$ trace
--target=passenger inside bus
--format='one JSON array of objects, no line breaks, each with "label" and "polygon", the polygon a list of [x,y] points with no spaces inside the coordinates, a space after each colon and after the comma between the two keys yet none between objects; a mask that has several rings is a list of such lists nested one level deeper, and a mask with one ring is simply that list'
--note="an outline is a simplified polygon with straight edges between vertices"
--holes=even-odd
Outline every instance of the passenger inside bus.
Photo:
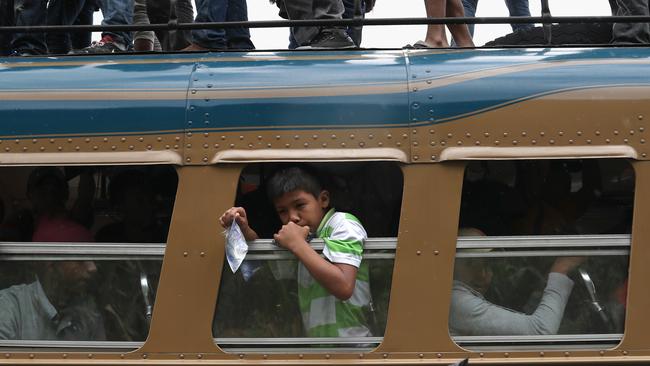
[{"label": "passenger inside bus", "polygon": [[[311,337],[371,336],[362,308],[370,304],[369,275],[367,263],[362,262],[363,244],[367,237],[365,230],[357,218],[348,213],[338,212],[330,205],[330,193],[323,189],[317,175],[306,167],[288,167],[275,172],[269,181],[267,190],[283,225],[281,229],[273,236],[276,243],[292,252],[300,262],[298,270],[298,295],[305,331]],[[258,235],[249,225],[245,208],[240,207],[231,207],[220,218],[221,225],[227,229],[235,220],[248,241],[259,239]],[[313,235],[325,240],[324,259],[307,243]]]},{"label": "passenger inside bus", "polygon": [[[525,314],[497,305],[485,299],[484,295],[492,282],[492,271],[484,258],[457,259],[455,268],[450,310],[449,324],[450,334],[467,336],[474,335],[527,335],[556,334],[560,326],[566,305],[574,285],[572,280],[567,275],[585,260],[581,257],[559,257],[554,262],[549,272],[546,287],[538,306],[532,314]],[[480,230],[469,228],[461,228],[458,236],[480,236],[484,235]]]},{"label": "passenger inside bus", "polygon": [[92,297],[87,296],[87,289],[97,270],[94,261],[46,261],[35,268],[35,280],[28,284],[20,284],[0,291],[0,339],[19,340],[105,340],[105,336],[103,319]]}]

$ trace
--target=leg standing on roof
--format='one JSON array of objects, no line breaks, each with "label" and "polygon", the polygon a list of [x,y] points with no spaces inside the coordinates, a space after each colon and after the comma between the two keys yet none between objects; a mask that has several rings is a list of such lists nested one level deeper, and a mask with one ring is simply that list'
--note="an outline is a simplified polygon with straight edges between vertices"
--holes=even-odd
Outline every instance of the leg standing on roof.
[{"label": "leg standing on roof", "polygon": [[[612,30],[613,36],[612,43],[619,44],[648,43],[650,42],[650,28],[649,23],[614,23]],[[619,16],[627,16],[631,15],[646,16],[650,15],[648,0],[615,0],[615,4],[612,4],[616,11],[614,15]]]},{"label": "leg standing on roof", "polygon": [[[250,35],[247,28],[236,28],[227,30],[223,29],[196,29],[192,31],[192,44],[183,50],[188,51],[223,50],[228,49],[229,43],[229,37],[233,37],[232,45],[240,49],[253,49],[254,47],[250,39]],[[195,23],[207,22],[242,21],[247,20],[247,9],[245,0],[196,0],[197,12]]]},{"label": "leg standing on roof", "polygon": [[[117,31],[115,32],[103,32],[101,40],[88,47],[81,49],[72,51],[73,53],[86,54],[105,53],[126,52],[132,49],[132,32],[126,31]],[[103,25],[126,25],[133,24],[133,20],[134,0],[99,0],[100,7],[104,18],[101,23]]]},{"label": "leg standing on roof", "polygon": [[[294,27],[290,30],[298,46],[307,48],[352,48],[356,47],[353,41],[347,34],[344,27]],[[320,20],[331,19],[341,19],[345,10],[342,0],[284,0],[280,6],[284,8],[290,20],[305,20],[316,19]]]},{"label": "leg standing on roof", "polygon": [[[460,0],[425,0],[425,5],[427,17],[433,18],[452,17],[460,17],[464,16],[464,11]],[[416,43],[416,47],[449,47],[443,24],[431,24],[427,26],[427,32],[425,40]],[[458,46],[463,47],[473,47],[474,45],[470,34],[467,25],[463,24],[447,25]]]},{"label": "leg standing on roof", "polygon": [[[509,13],[511,17],[516,16],[531,16],[528,0],[505,0],[506,6],[508,7]],[[518,24],[510,24],[514,32],[529,29],[534,27],[534,25],[529,23],[527,24]]]},{"label": "leg standing on roof", "polygon": [[[77,0],[73,1],[67,0],[51,0],[48,5],[47,12],[47,25],[88,25],[92,24],[92,14],[95,9],[94,0]],[[46,34],[47,45],[50,54],[66,54],[71,50],[86,47],[90,45],[90,32],[52,32]],[[81,47],[73,47],[72,41],[73,37],[83,37],[84,33],[88,42]],[[77,41],[75,46],[79,46],[83,42]],[[87,16],[90,12],[90,17]]]},{"label": "leg standing on roof", "polygon": [[[47,0],[0,0],[0,25],[15,26],[37,26],[46,24],[46,6]],[[0,39],[0,53],[19,55],[39,55],[48,53],[44,33],[8,33]]]}]

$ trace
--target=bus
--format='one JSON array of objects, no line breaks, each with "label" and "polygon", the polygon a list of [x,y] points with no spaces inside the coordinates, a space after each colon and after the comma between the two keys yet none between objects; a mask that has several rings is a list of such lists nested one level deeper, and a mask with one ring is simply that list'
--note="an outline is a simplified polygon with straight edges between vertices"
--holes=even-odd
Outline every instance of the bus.
[{"label": "bus", "polygon": [[[8,58],[0,59],[0,364],[235,364],[647,364],[650,360],[645,309],[650,308],[650,293],[646,288],[650,207],[650,170],[647,122],[650,118],[650,49],[632,47],[521,47],[458,49],[380,49],[177,53]],[[321,172],[336,208],[357,215],[368,233],[362,258],[369,266],[368,284],[372,300],[362,311],[372,336],[309,337],[303,328],[296,286],[297,259],[271,241],[281,224],[264,190],[272,173],[279,168],[298,164]],[[244,206],[262,239],[251,242],[242,268],[233,273],[225,258],[226,241],[218,217],[231,206]],[[325,242],[314,238],[312,248],[321,252]]]}]

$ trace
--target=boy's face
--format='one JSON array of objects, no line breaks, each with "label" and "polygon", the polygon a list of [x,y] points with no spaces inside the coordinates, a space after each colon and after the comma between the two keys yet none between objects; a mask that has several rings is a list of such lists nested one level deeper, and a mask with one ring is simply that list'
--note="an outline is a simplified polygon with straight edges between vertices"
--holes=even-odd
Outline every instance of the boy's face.
[{"label": "boy's face", "polygon": [[286,225],[291,221],[301,226],[308,226],[311,232],[315,234],[329,204],[329,192],[324,190],[316,197],[310,193],[301,190],[297,190],[286,193],[274,200],[274,205],[282,223]]}]

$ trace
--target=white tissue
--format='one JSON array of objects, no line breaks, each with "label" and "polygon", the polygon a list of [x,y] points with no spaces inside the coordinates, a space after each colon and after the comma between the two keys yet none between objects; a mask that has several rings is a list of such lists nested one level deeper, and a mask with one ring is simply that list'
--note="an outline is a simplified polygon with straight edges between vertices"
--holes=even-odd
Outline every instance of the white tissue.
[{"label": "white tissue", "polygon": [[248,246],[241,230],[234,219],[230,227],[230,228],[225,231],[226,239],[226,257],[233,274],[237,271],[244,260],[248,250]]}]

